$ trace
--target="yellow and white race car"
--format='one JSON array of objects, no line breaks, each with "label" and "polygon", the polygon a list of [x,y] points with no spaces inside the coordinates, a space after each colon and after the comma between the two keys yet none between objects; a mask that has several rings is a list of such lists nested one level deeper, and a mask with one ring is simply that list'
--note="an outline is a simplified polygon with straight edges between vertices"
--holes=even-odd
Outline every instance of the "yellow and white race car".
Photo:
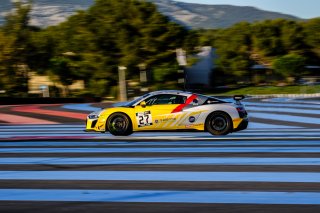
[{"label": "yellow and white race car", "polygon": [[126,136],[139,131],[177,131],[181,130],[200,131],[207,131],[214,135],[225,135],[229,133],[246,129],[248,125],[248,117],[244,106],[239,102],[245,97],[241,96],[234,96],[235,103],[226,102],[213,97],[181,91],[171,90],[167,91],[157,91],[146,94],[130,102],[123,103],[119,106],[111,108],[107,108],[100,111],[89,114],[86,121],[86,131],[106,132],[108,131],[112,134],[118,136]]}]

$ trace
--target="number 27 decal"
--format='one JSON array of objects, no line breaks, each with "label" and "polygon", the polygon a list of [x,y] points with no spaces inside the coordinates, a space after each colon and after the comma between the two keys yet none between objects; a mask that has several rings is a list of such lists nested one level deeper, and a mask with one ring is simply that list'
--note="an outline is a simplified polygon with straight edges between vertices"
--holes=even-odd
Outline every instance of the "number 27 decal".
[{"label": "number 27 decal", "polygon": [[152,122],[152,116],[150,111],[146,111],[144,112],[140,112],[136,113],[136,118],[138,125],[138,127],[150,126],[153,125]]},{"label": "number 27 decal", "polygon": [[140,112],[136,113],[136,117],[138,125],[138,127],[151,126],[152,124],[152,118],[151,113],[150,111],[146,111],[144,112]]}]

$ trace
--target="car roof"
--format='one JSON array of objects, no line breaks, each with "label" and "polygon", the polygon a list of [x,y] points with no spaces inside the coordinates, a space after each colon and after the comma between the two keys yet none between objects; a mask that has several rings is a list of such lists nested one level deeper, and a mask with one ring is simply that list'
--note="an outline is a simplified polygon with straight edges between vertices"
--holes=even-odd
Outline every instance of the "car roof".
[{"label": "car roof", "polygon": [[148,94],[152,95],[165,94],[169,94],[184,95],[188,96],[192,94],[193,94],[193,93],[185,91],[177,90],[160,90],[158,91],[151,92]]}]

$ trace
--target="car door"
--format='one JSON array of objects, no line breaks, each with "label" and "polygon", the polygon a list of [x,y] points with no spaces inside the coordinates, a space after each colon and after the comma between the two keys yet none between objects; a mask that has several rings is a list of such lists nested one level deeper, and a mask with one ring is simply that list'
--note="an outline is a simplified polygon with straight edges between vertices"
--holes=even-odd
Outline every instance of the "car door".
[{"label": "car door", "polygon": [[155,95],[150,97],[145,100],[145,106],[137,105],[135,108],[136,122],[136,126],[135,126],[137,130],[165,130],[176,129],[175,124],[181,116],[182,113],[174,113],[175,109],[182,104],[184,104],[187,98],[186,96],[171,94],[161,94]]}]

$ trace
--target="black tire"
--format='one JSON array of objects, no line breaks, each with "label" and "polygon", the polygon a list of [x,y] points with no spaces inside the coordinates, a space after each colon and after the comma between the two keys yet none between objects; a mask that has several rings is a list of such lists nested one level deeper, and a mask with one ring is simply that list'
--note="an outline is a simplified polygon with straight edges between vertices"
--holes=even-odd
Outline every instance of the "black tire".
[{"label": "black tire", "polygon": [[126,114],[122,113],[114,113],[109,116],[109,117],[106,124],[107,126],[107,128],[112,135],[119,136],[127,136],[131,134],[132,134],[133,130],[132,129],[132,123],[130,119]]},{"label": "black tire", "polygon": [[223,112],[213,112],[207,117],[205,125],[207,130],[213,135],[226,135],[231,132],[232,126],[232,121],[230,117],[227,113]]}]

